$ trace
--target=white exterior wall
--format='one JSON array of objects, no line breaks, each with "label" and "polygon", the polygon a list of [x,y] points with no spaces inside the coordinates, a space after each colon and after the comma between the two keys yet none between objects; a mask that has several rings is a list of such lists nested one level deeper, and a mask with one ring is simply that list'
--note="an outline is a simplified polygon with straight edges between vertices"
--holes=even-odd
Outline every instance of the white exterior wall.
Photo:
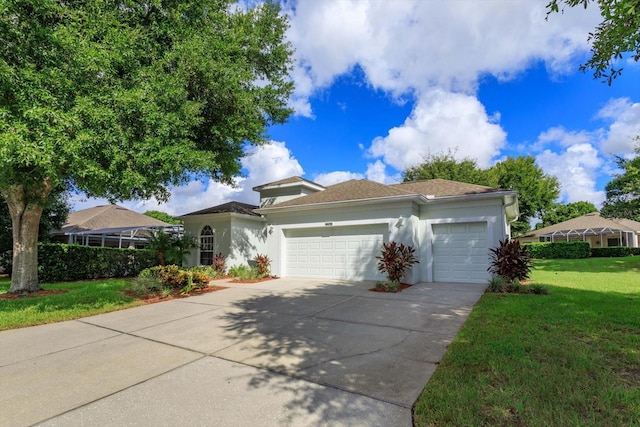
[{"label": "white exterior wall", "polygon": [[[283,275],[286,262],[286,245],[285,230],[308,228],[341,227],[364,225],[374,225],[381,224],[387,226],[388,234],[383,241],[395,241],[416,246],[418,217],[414,215],[415,209],[412,202],[405,201],[396,203],[387,203],[383,206],[377,205],[363,205],[347,207],[319,208],[319,209],[288,212],[267,213],[267,224],[268,233],[266,251],[273,262],[272,267],[272,273],[279,276]],[[407,283],[417,283],[417,278],[412,271],[406,278]]]},{"label": "white exterior wall", "polygon": [[231,217],[231,239],[230,244],[231,250],[226,261],[227,267],[235,265],[248,265],[248,261],[253,259],[258,254],[264,254],[266,251],[266,232],[264,220],[259,218],[255,219],[249,219],[245,217]]},{"label": "white exterior wall", "polygon": [[[207,224],[214,230],[214,253],[223,253],[227,258],[226,262],[227,267],[239,264],[247,264],[247,260],[252,258],[258,253],[265,252],[265,240],[264,219],[258,217],[254,218],[235,214],[206,214],[200,215],[188,216],[184,218],[184,227],[185,233],[190,233],[196,236],[199,241],[201,231]],[[187,266],[194,266],[199,264],[199,249],[193,249],[186,259]]]},{"label": "white exterior wall", "polygon": [[[509,236],[510,227],[506,220],[502,198],[490,199],[472,200],[449,202],[434,202],[421,206],[419,232],[420,242],[419,247],[421,263],[419,274],[419,280],[425,282],[433,282],[433,250],[432,245],[433,233],[432,226],[436,224],[481,222],[487,224],[487,243],[489,248],[499,246],[499,241]],[[486,277],[489,278],[489,272]]]}]

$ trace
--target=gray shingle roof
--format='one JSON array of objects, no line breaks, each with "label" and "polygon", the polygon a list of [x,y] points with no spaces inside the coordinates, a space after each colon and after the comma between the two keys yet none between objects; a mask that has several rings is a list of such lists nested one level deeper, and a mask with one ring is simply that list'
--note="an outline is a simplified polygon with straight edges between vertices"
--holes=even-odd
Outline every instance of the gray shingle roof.
[{"label": "gray shingle roof", "polygon": [[440,179],[426,180],[406,183],[387,185],[364,179],[360,180],[352,180],[329,186],[323,191],[315,193],[270,206],[276,208],[348,201],[417,195],[432,195],[436,197],[457,196],[476,194],[492,193],[501,190],[483,186]]},{"label": "gray shingle roof", "polygon": [[233,201],[227,203],[211,207],[197,211],[185,214],[183,216],[198,215],[207,214],[230,213],[234,213],[255,216],[261,216],[253,211],[259,207],[254,205]]},{"label": "gray shingle roof", "polygon": [[270,207],[280,207],[297,206],[356,200],[403,196],[411,195],[411,193],[401,189],[371,181],[364,179],[362,180],[352,180],[329,186],[324,190],[301,197],[276,204]]},{"label": "gray shingle roof", "polygon": [[124,228],[163,227],[172,225],[167,223],[145,215],[132,211],[117,205],[103,205],[69,213],[66,222],[60,230],[56,230],[52,232],[53,234],[70,233],[75,233],[85,231]]},{"label": "gray shingle roof", "polygon": [[475,194],[490,193],[503,190],[485,186],[466,183],[442,179],[432,179],[428,180],[423,180],[393,184],[392,186],[397,187],[410,192],[425,195],[433,195],[436,197],[457,196]]}]

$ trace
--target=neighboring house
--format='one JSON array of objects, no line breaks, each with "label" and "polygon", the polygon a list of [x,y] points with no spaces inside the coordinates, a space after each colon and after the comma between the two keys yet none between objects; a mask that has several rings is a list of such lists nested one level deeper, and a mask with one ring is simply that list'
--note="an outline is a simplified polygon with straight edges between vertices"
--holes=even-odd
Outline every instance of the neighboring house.
[{"label": "neighboring house", "polygon": [[63,243],[123,248],[143,248],[147,246],[145,236],[152,230],[162,229],[171,232],[181,232],[182,226],[175,226],[113,204],[94,207],[73,212],[68,215],[67,220],[61,229],[52,231],[53,240]]},{"label": "neighboring house", "polygon": [[247,264],[257,253],[266,254],[272,261],[271,268],[272,274],[285,277],[313,277],[337,279],[378,280],[383,278],[376,267],[383,242],[397,241],[414,246],[420,262],[404,280],[409,283],[440,281],[482,283],[488,279],[489,250],[510,235],[510,223],[518,217],[517,192],[439,179],[387,185],[367,180],[353,180],[325,187],[299,177],[292,177],[253,188],[260,193],[260,207],[233,202],[182,216],[186,232],[200,236],[200,247],[192,252],[188,259],[189,265],[208,264],[214,253],[221,252],[228,256],[226,265]]},{"label": "neighboring house", "polygon": [[533,231],[517,238],[521,243],[549,242],[588,241],[591,247],[604,247],[621,246],[638,247],[640,240],[640,222],[626,219],[602,218],[598,212],[594,212],[556,224]]}]

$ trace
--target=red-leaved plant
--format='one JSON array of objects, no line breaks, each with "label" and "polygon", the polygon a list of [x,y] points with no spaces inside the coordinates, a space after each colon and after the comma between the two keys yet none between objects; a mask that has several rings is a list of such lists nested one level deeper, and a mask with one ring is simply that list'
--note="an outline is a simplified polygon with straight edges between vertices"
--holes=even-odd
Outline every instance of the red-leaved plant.
[{"label": "red-leaved plant", "polygon": [[220,276],[224,276],[224,275],[226,271],[226,256],[224,255],[220,252],[221,253],[214,254],[212,266],[215,272]]},{"label": "red-leaved plant", "polygon": [[400,282],[410,268],[415,264],[420,263],[415,255],[415,247],[406,245],[393,241],[388,243],[383,243],[382,251],[381,255],[375,257],[378,259],[377,270],[387,275],[388,282]]},{"label": "red-leaved plant", "polygon": [[257,274],[259,278],[263,278],[270,275],[270,267],[271,261],[267,255],[257,254],[254,258],[255,263],[256,261]]},{"label": "red-leaved plant", "polygon": [[509,283],[516,281],[520,281],[528,279],[532,268],[532,259],[527,250],[526,247],[522,246],[518,240],[512,240],[506,239],[499,242],[499,246],[490,250],[491,265],[487,270],[496,275],[502,276]]}]

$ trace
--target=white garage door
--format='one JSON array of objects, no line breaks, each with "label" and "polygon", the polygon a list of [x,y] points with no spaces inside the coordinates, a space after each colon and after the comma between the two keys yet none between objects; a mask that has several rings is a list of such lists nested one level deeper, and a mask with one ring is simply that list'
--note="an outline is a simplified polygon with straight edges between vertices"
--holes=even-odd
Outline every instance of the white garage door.
[{"label": "white garage door", "polygon": [[433,263],[434,281],[482,283],[486,282],[488,275],[487,270],[489,259],[487,237],[487,225],[483,222],[467,223],[437,224],[432,225],[433,237]]},{"label": "white garage door", "polygon": [[376,270],[377,261],[374,256],[379,255],[383,241],[387,241],[388,225],[369,226],[329,227],[310,229],[294,229],[285,231],[286,247],[285,275],[297,277],[314,277],[338,279],[371,280],[379,280],[384,277]]}]

